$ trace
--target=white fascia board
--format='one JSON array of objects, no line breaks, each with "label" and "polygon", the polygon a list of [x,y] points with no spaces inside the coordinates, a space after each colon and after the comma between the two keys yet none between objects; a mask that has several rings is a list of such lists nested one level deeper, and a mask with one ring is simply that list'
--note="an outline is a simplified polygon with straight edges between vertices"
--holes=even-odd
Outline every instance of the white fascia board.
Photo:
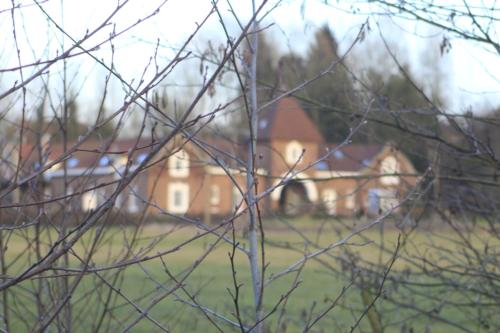
[{"label": "white fascia board", "polygon": [[[227,175],[227,173],[232,174],[245,174],[246,172],[247,171],[238,169],[230,168],[225,168],[218,166],[211,166],[211,165],[206,167],[206,172],[211,175]],[[262,168],[258,168],[256,171],[257,175],[259,175],[264,176],[268,174],[266,170]]]},{"label": "white fascia board", "polygon": [[331,170],[327,171],[322,170],[320,171],[316,171],[314,175],[316,177],[314,178],[322,179],[326,179],[340,177],[347,177],[360,176],[362,172],[354,171],[341,171]]},{"label": "white fascia board", "polygon": [[[104,167],[97,167],[93,169],[91,168],[72,168],[66,170],[66,175],[71,177],[86,176],[96,176],[109,175],[115,172],[115,169],[109,166]],[[65,173],[64,174],[64,169],[57,169],[59,170],[49,171],[43,174],[44,178],[50,180],[51,178],[64,177]]]}]

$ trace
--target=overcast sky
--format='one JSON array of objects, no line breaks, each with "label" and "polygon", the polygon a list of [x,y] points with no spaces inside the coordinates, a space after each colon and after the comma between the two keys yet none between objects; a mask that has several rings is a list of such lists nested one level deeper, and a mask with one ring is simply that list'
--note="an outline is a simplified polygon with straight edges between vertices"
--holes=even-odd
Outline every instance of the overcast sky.
[{"label": "overcast sky", "polygon": [[[210,0],[169,0],[155,16],[126,33],[115,45],[114,63],[118,72],[129,82],[138,81],[154,50],[156,41],[160,40],[159,58],[166,60],[173,54],[171,49],[180,46],[211,8]],[[271,25],[268,29],[277,48],[284,52],[290,49],[300,53],[305,52],[317,28],[327,23],[339,41],[341,51],[345,51],[352,41],[362,23],[369,20],[371,26],[376,28],[377,18],[361,14],[353,15],[348,12],[353,9],[348,5],[325,5],[322,1],[282,1],[266,17],[264,26]],[[500,69],[498,57],[494,52],[489,52],[469,41],[452,39],[452,49],[443,61],[447,69],[447,101],[451,111],[462,112],[470,107],[474,109],[500,107]],[[32,62],[60,52],[61,35],[37,5],[16,12],[16,29],[23,62]],[[117,2],[108,0],[64,1],[62,10],[59,1],[50,0],[41,6],[75,39],[81,38],[87,29],[94,27],[115,8]],[[440,40],[443,34],[422,24],[409,24],[399,21],[383,20],[385,38],[398,42],[399,58],[412,64],[414,73],[425,75],[425,70],[419,67],[424,46]],[[105,71],[89,57],[85,56],[67,64],[73,73],[78,73],[74,82],[74,90],[84,86],[79,102],[95,99],[101,92]],[[9,8],[0,6],[0,38],[3,46],[0,55],[2,66],[17,66],[17,58],[12,33],[12,22],[10,12],[1,11]],[[141,1],[131,0],[120,14],[112,20],[116,31],[150,14],[162,1],[158,0]],[[203,51],[209,39],[215,46],[226,41],[217,17],[213,16],[202,30],[192,48]],[[251,1],[232,1],[241,21],[248,19],[251,13]],[[227,6],[223,4],[222,11],[231,33],[236,35],[238,27]],[[4,91],[18,79],[18,73],[2,75],[0,83],[0,92]],[[180,72],[175,73],[175,82],[186,82],[197,75],[197,67],[192,73],[185,68]],[[105,45],[94,55],[110,63],[111,58],[109,45]],[[111,24],[89,42],[87,46],[103,38],[113,30]],[[378,33],[372,29],[368,40],[376,38]],[[270,9],[278,1],[271,1],[266,8]],[[34,69],[27,69],[24,74],[28,75]],[[65,37],[65,44],[70,46],[70,41]],[[367,53],[367,63],[373,58]],[[360,8],[365,12],[370,8]],[[113,89],[121,89],[115,85]]]}]

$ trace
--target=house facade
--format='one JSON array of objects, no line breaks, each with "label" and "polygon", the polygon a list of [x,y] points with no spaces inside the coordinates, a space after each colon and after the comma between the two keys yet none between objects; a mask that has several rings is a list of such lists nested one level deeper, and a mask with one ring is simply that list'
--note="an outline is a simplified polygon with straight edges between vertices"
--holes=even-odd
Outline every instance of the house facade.
[{"label": "house facade", "polygon": [[[154,215],[175,216],[197,216],[207,218],[214,216],[228,216],[245,208],[243,197],[246,190],[245,162],[247,158],[248,143],[243,140],[209,137],[192,141],[179,134],[146,163],[142,163],[158,143],[151,139],[84,142],[69,154],[64,155],[61,145],[47,143],[36,159],[24,148],[23,163],[30,166],[52,165],[42,175],[43,181],[39,187],[39,197],[32,200],[49,201],[55,206],[69,196],[77,200],[67,200],[74,210],[91,211],[112,197],[115,208],[134,215],[144,211]],[[409,159],[391,145],[336,144],[326,142],[317,128],[294,97],[285,97],[264,110],[259,115],[256,155],[256,187],[258,194],[266,193],[259,202],[262,213],[267,215],[278,214],[295,215],[309,213],[349,216],[357,214],[375,214],[398,206],[399,202],[417,182],[416,172]],[[141,169],[131,181],[123,182],[137,167]],[[25,174],[37,172],[32,166]]]}]

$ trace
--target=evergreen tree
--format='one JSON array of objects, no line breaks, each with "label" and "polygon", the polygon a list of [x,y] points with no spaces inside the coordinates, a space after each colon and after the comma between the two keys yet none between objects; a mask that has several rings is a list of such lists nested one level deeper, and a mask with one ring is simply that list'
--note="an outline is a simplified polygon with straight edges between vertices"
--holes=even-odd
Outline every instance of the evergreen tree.
[{"label": "evergreen tree", "polygon": [[[306,77],[314,77],[329,67],[333,63],[337,63],[332,71],[326,75],[308,85],[303,93],[306,98],[317,103],[305,104],[306,109],[318,125],[324,136],[327,141],[340,141],[344,139],[349,132],[351,118],[350,120],[349,113],[357,109],[358,102],[353,83],[347,70],[346,64],[345,60],[340,58],[337,42],[331,30],[327,26],[323,26],[316,34],[314,43],[312,44],[305,61]],[[318,101],[322,106],[317,106]]]},{"label": "evergreen tree", "polygon": [[257,75],[259,84],[259,104],[265,103],[280,94],[301,84],[307,80],[316,77],[332,64],[337,63],[332,71],[312,82],[296,93],[301,98],[304,108],[319,127],[323,135],[327,141],[342,141],[349,132],[351,118],[349,117],[349,113],[356,109],[358,103],[352,81],[349,76],[344,59],[340,59],[337,42],[329,27],[325,26],[318,30],[305,58],[293,52],[289,52],[279,57],[264,34],[259,36],[259,45]]}]

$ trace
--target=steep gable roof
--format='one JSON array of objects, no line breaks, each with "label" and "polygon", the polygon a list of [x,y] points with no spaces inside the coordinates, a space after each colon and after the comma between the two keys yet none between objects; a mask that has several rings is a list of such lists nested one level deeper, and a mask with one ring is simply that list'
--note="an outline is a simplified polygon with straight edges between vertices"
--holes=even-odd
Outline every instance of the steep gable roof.
[{"label": "steep gable roof", "polygon": [[262,141],[279,140],[292,140],[322,143],[324,140],[316,125],[307,115],[296,98],[292,97],[284,97],[265,109],[259,114],[258,131],[258,139]]}]

